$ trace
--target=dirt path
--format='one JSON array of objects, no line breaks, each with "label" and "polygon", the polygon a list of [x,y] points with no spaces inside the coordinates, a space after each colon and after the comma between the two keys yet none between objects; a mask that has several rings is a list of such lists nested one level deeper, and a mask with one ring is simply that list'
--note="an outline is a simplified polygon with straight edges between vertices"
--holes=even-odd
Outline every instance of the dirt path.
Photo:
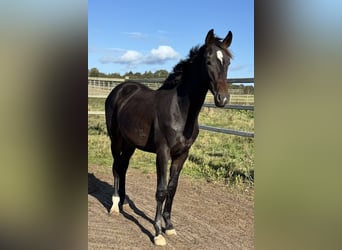
[{"label": "dirt path", "polygon": [[[233,191],[224,186],[211,184],[201,180],[196,180],[181,175],[176,195],[174,201],[172,213],[173,223],[177,232],[177,236],[166,236],[167,246],[163,249],[254,249],[254,194],[251,190],[243,194],[237,191]],[[156,178],[155,174],[147,174],[132,168],[128,168],[126,189],[129,204],[125,205],[123,211],[120,215],[108,216],[108,211],[111,205],[112,185],[113,179],[110,168],[90,166],[88,172],[88,249],[146,249],[163,248],[154,246],[153,241],[154,231],[153,222],[156,204],[155,199]]]}]

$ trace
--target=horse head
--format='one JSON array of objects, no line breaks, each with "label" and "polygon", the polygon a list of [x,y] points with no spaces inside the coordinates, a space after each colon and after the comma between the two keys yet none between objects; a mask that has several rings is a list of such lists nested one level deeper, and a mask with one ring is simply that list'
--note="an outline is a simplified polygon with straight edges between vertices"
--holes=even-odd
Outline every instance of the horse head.
[{"label": "horse head", "polygon": [[228,69],[232,55],[228,49],[232,41],[232,33],[233,32],[229,31],[226,37],[222,40],[216,37],[215,37],[213,28],[208,33],[205,40],[204,61],[205,72],[207,73],[207,77],[209,82],[209,88],[213,95],[214,95],[215,105],[219,107],[223,107],[229,100],[228,87],[226,81]]}]

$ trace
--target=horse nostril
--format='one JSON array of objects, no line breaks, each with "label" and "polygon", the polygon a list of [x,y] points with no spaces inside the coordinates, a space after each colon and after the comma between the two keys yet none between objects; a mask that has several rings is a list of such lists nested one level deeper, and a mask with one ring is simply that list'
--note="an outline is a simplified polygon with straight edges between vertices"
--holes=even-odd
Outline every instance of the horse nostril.
[{"label": "horse nostril", "polygon": [[218,92],[215,96],[215,104],[220,107],[221,107],[228,103],[229,101],[229,96],[223,95],[225,94],[221,95]]},{"label": "horse nostril", "polygon": [[223,96],[222,96],[219,94],[217,94],[216,97],[216,101],[220,103],[224,103],[227,99],[227,97]]},{"label": "horse nostril", "polygon": [[219,93],[217,96],[217,101],[220,102],[221,102],[221,97]]}]

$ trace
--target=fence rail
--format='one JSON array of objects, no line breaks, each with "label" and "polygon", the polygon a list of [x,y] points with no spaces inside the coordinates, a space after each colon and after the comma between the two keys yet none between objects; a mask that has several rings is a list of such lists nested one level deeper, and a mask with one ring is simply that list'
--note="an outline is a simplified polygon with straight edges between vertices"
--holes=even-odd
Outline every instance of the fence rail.
[{"label": "fence rail", "polygon": [[[88,77],[88,85],[103,88],[109,90],[113,88],[117,85],[126,79],[104,78]],[[199,128],[203,130],[221,133],[254,138],[254,133],[250,132],[234,130],[233,129],[221,128],[204,125],[200,125]],[[164,79],[134,79],[135,81],[139,81],[143,83],[152,88],[157,88],[162,83]],[[254,111],[254,105],[227,105],[223,108],[227,109],[248,110]],[[230,78],[232,79],[227,79],[227,83],[254,83],[254,78]],[[247,99],[248,100],[248,97],[250,101],[243,100],[244,101],[238,103],[254,103],[254,95],[235,95],[231,94],[231,101],[234,96],[248,96]],[[88,111],[88,115],[103,115],[106,113],[103,111]],[[88,95],[88,98],[106,98],[108,95]],[[211,103],[204,103],[202,107],[216,108],[215,104]]]},{"label": "fence rail", "polygon": [[[121,78],[113,78],[93,77],[88,77],[88,85],[93,86],[99,87],[105,89],[111,89],[115,87],[117,85],[129,79]],[[140,82],[154,89],[158,88],[164,82],[165,78],[153,78],[149,79],[131,79],[134,81]],[[228,83],[233,83],[231,84],[238,83],[254,83],[254,78],[229,78],[225,81]]]},{"label": "fence rail", "polygon": [[[254,106],[250,105],[226,105],[220,109],[229,109],[246,110],[254,110]],[[205,103],[204,102],[203,107],[213,108],[216,108],[215,104],[211,103]]]},{"label": "fence rail", "polygon": [[215,127],[203,125],[199,125],[199,128],[205,130],[213,132],[223,133],[226,134],[231,134],[239,136],[248,137],[254,137],[254,133],[242,131],[240,131],[229,129]]}]

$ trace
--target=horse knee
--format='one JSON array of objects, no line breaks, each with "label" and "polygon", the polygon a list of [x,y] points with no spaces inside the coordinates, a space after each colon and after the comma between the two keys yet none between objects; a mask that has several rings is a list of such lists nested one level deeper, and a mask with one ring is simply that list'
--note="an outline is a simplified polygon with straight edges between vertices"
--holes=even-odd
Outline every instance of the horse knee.
[{"label": "horse knee", "polygon": [[162,189],[164,190],[157,190],[156,195],[156,200],[162,202],[164,201],[168,193],[169,192],[165,189],[166,190]]}]

